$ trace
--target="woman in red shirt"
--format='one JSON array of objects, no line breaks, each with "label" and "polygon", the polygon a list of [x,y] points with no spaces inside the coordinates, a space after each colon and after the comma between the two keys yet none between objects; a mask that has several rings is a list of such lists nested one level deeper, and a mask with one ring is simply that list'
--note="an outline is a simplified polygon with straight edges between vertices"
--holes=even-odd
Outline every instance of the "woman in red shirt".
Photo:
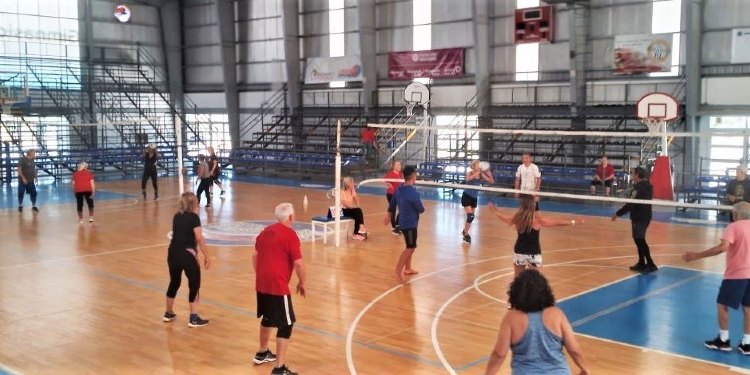
[{"label": "woman in red shirt", "polygon": [[85,197],[88,206],[89,216],[89,222],[94,222],[94,202],[93,200],[95,189],[94,175],[88,170],[88,163],[84,162],[80,162],[78,165],[77,171],[73,173],[72,182],[73,190],[75,194],[77,202],[77,210],[79,221],[79,223],[83,223],[83,201]]},{"label": "woman in red shirt", "polygon": [[[403,181],[404,177],[401,168],[401,162],[394,160],[391,164],[391,168],[384,177],[386,179],[397,179]],[[403,182],[387,182],[388,187],[387,188],[386,196],[389,206],[394,193]],[[396,235],[400,235],[401,234],[400,230],[397,225],[398,221],[395,211],[390,213],[390,220],[392,228],[392,233]]]}]

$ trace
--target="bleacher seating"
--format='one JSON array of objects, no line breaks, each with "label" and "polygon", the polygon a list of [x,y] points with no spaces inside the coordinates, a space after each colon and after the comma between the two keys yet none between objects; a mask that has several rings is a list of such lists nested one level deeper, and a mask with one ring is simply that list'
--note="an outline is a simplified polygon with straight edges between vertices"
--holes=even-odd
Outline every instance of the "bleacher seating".
[{"label": "bleacher seating", "polygon": [[719,202],[724,202],[726,199],[726,187],[727,183],[734,179],[732,176],[720,175],[704,175],[696,178],[694,184],[690,186],[683,186],[676,190],[678,200],[682,199],[684,202],[691,203],[699,203],[704,199]]},{"label": "bleacher seating", "polygon": [[[263,149],[236,149],[232,151],[227,164],[231,164],[235,172],[248,172],[252,170],[262,170],[263,172],[280,173],[288,172],[292,171],[298,173],[311,175],[326,171],[332,171],[335,160],[335,155],[328,153],[317,153],[286,151]],[[358,155],[342,155],[342,169],[354,169],[363,166],[363,158]]]}]

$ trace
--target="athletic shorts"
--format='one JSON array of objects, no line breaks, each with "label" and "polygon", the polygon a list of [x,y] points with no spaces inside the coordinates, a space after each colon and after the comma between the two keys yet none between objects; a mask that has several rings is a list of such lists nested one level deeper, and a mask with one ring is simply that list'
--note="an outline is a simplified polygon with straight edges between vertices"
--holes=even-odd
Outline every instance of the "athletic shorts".
[{"label": "athletic shorts", "polygon": [[513,264],[519,266],[525,266],[530,265],[536,267],[541,267],[543,262],[542,255],[540,254],[532,254],[534,255],[526,254],[519,254],[515,253],[514,256]]},{"label": "athletic shorts", "polygon": [[417,230],[418,229],[414,228],[412,229],[401,229],[402,234],[404,239],[406,248],[416,249],[417,245]]},{"label": "athletic shorts", "polygon": [[740,305],[750,307],[750,279],[724,279],[721,284],[717,298],[717,303],[730,307],[734,309],[738,309]]},{"label": "athletic shorts", "polygon": [[266,294],[257,292],[257,316],[270,324],[267,325],[279,328],[292,325],[296,320],[290,295],[282,295],[282,296]]},{"label": "athletic shorts", "polygon": [[477,198],[470,196],[465,191],[462,195],[461,200],[461,205],[464,207],[469,207],[476,208],[477,206]]},{"label": "athletic shorts", "polygon": [[603,184],[607,187],[611,187],[613,183],[613,180],[611,179],[609,180],[602,181],[600,180],[592,180],[591,183],[592,186],[599,186]]}]

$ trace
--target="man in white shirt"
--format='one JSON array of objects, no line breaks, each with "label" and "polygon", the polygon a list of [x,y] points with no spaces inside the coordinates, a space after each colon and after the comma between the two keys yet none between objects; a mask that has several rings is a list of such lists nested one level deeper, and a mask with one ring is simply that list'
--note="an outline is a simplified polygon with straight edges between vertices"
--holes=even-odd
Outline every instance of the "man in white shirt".
[{"label": "man in white shirt", "polygon": [[[538,166],[532,163],[530,153],[524,153],[522,156],[522,163],[518,168],[515,175],[515,179],[514,188],[517,190],[521,190],[535,192],[540,190],[541,178],[541,174]],[[518,198],[520,194],[516,193],[516,198]],[[537,211],[538,209],[538,200],[537,202]]]}]

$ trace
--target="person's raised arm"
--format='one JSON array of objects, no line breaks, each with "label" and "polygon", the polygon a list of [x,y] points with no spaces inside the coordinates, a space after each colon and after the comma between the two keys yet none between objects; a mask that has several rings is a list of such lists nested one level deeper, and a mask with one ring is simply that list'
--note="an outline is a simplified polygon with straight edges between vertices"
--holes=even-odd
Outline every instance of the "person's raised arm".
[{"label": "person's raised arm", "polygon": [[495,181],[494,177],[490,169],[485,170],[487,171],[482,172],[482,178],[487,182],[494,185]]},{"label": "person's raised arm", "polygon": [[726,252],[729,248],[730,243],[726,240],[722,239],[720,243],[715,246],[708,249],[702,252],[685,252],[682,257],[684,261],[689,262],[700,259],[710,257]]},{"label": "person's raised arm", "polygon": [[506,313],[500,325],[497,341],[490,355],[485,372],[485,375],[497,374],[500,368],[507,357],[510,348],[511,340],[511,334],[510,313]]},{"label": "person's raised arm", "polygon": [[588,374],[587,364],[581,348],[575,336],[573,329],[562,311],[558,309],[559,313],[562,315],[561,328],[564,347],[580,370],[579,374],[584,375]]},{"label": "person's raised arm", "polygon": [[489,202],[487,205],[491,212],[502,221],[506,223],[507,224],[511,224],[512,222],[512,216],[507,216],[498,211],[496,206],[493,202]]},{"label": "person's raised arm", "polygon": [[574,226],[577,224],[581,224],[584,222],[583,219],[577,219],[573,218],[568,220],[557,220],[544,217],[537,213],[535,217],[538,221],[539,225],[543,227],[566,226]]}]

